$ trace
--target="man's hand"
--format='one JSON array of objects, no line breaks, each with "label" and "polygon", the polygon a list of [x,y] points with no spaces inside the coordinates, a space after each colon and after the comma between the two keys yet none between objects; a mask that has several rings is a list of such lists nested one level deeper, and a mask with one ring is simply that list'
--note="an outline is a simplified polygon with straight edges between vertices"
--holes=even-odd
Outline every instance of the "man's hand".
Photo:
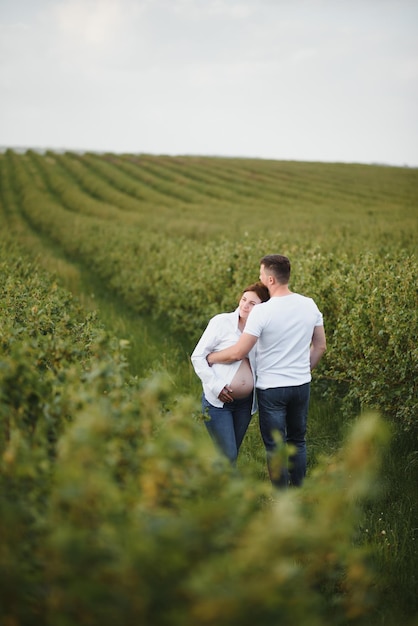
[{"label": "man's hand", "polygon": [[323,326],[317,326],[314,330],[312,341],[310,349],[310,367],[312,371],[318,364],[321,358],[326,350],[326,340],[324,328]]}]

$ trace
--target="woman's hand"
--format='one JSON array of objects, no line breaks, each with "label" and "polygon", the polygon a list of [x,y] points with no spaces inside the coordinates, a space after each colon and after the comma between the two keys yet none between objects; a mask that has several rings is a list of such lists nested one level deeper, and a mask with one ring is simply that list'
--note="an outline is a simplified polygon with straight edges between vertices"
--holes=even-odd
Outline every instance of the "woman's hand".
[{"label": "woman's hand", "polygon": [[226,385],[222,390],[218,396],[218,397],[222,402],[227,403],[232,402],[234,399],[232,395],[232,389],[228,386]]}]

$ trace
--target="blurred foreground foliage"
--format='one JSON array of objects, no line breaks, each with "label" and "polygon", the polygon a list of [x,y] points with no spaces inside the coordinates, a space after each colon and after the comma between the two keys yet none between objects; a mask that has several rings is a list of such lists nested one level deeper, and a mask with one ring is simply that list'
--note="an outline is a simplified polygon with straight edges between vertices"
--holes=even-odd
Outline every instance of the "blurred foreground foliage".
[{"label": "blurred foreground foliage", "polygon": [[194,416],[196,405],[189,398],[174,396],[164,373],[144,381],[128,376],[123,343],[107,335],[92,315],[86,315],[69,294],[19,259],[2,262],[0,333],[1,347],[0,370],[0,619],[6,625],[87,626],[94,624],[212,625],[329,625],[367,624],[379,601],[379,577],[372,565],[372,548],[357,540],[363,502],[370,502],[379,491],[377,473],[389,432],[374,412],[358,419],[340,452],[335,456],[321,458],[302,490],[274,493],[267,483],[237,474],[214,454],[209,438],[199,438],[200,423]]}]

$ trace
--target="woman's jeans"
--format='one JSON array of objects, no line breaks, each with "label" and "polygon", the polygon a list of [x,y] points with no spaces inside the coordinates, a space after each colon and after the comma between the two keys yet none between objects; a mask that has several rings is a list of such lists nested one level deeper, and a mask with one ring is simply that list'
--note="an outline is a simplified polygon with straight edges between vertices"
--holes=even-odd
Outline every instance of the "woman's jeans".
[{"label": "woman's jeans", "polygon": [[[267,454],[267,463],[271,482],[278,487],[287,487],[289,483],[293,486],[300,486],[306,474],[307,457],[306,452],[306,432],[310,393],[310,382],[299,386],[294,386],[265,389],[257,389],[259,412],[260,431]],[[274,438],[274,432],[281,434],[283,442],[294,447],[295,451],[289,458],[288,467],[282,467],[280,471],[275,470],[273,459],[277,444]]]},{"label": "woman's jeans", "polygon": [[229,459],[232,464],[236,463],[240,447],[252,417],[251,412],[253,400],[252,392],[247,398],[234,400],[233,402],[224,404],[222,408],[215,407],[208,402],[203,394],[202,399],[202,412],[210,418],[204,422],[211,437],[217,446],[225,456]]}]

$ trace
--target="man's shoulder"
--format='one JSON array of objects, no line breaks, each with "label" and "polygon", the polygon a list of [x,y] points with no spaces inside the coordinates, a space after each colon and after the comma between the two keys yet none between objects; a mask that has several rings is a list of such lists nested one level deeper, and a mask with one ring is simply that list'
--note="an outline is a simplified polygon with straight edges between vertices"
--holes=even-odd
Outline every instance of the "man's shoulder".
[{"label": "man's shoulder", "polygon": [[306,303],[308,303],[308,302],[316,306],[316,304],[313,298],[310,296],[298,293],[294,293],[294,295],[298,297],[300,300]]}]

